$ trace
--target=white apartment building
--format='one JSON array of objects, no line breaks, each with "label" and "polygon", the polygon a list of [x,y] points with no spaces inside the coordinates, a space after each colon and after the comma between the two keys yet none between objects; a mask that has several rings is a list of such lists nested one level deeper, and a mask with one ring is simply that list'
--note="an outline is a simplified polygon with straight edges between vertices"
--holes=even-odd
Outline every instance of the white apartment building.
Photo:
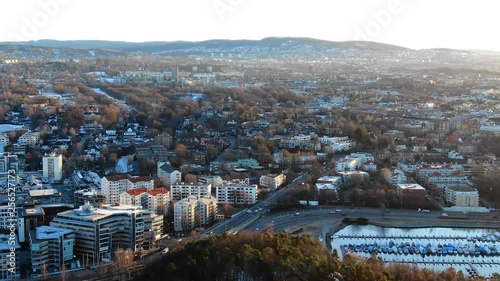
[{"label": "white apartment building", "polygon": [[194,196],[190,196],[174,203],[174,231],[189,231],[199,226],[201,227],[209,224],[214,221],[217,213],[217,203],[216,199],[210,196],[205,197],[201,198]]},{"label": "white apartment building", "polygon": [[148,210],[155,214],[163,215],[167,213],[170,200],[170,191],[166,188],[159,188],[151,190],[148,190],[144,187],[139,187],[139,188],[128,190],[120,194],[120,204],[127,205],[138,206]]},{"label": "white apartment building", "polygon": [[8,135],[3,133],[0,133],[0,145],[3,145],[4,147],[8,145],[9,145],[10,141],[10,139]]},{"label": "white apartment building", "polygon": [[439,187],[443,187],[451,185],[456,186],[462,186],[466,187],[471,185],[472,184],[469,179],[465,176],[461,175],[455,176],[452,175],[448,176],[433,176],[431,175],[426,178],[426,180],[429,184],[433,184]]},{"label": "white apartment building", "polygon": [[345,171],[353,171],[357,170],[360,166],[361,165],[360,158],[347,157],[342,159],[341,159],[336,162],[336,171],[340,172]]},{"label": "white apartment building", "polygon": [[246,205],[255,204],[257,200],[257,193],[258,189],[257,185],[224,185],[216,187],[216,195],[217,203],[221,204],[226,203],[239,205],[241,204]]},{"label": "white apartment building", "polygon": [[[115,206],[107,205],[102,208],[95,208],[86,203],[78,209],[61,212],[51,221],[50,226],[64,228],[73,230],[75,234],[75,240],[74,253],[83,265],[96,265],[102,262],[107,262],[111,261],[113,253],[117,248],[130,249],[134,251],[139,251],[145,246],[151,245],[154,241],[157,233],[162,231],[154,227],[158,225],[153,223],[156,217],[151,212],[140,207],[123,205]],[[164,216],[157,216],[162,219]]]},{"label": "white apartment building", "polygon": [[198,178],[198,182],[204,184],[210,184],[213,186],[211,187],[216,187],[222,185],[224,182],[221,176],[202,176]]},{"label": "white apartment building", "polygon": [[286,175],[281,173],[282,174],[270,174],[261,176],[259,181],[259,185],[263,187],[272,189],[276,189],[282,185],[286,182]]},{"label": "white apartment building", "polygon": [[445,190],[445,195],[447,202],[448,202],[455,206],[462,207],[479,207],[479,194],[477,190],[473,188],[469,187],[464,187],[455,186],[451,187],[447,187]]},{"label": "white apartment building", "polygon": [[62,180],[63,172],[63,165],[62,156],[61,154],[57,154],[51,153],[53,154],[43,156],[42,162],[43,170],[43,177],[44,177],[48,178],[51,183],[56,183],[61,181]]},{"label": "white apartment building", "polygon": [[212,184],[192,183],[180,183],[176,183],[171,186],[170,190],[171,200],[176,201],[181,200],[193,196],[200,197],[198,198],[209,196],[211,195],[211,190]]},{"label": "white apartment building", "polygon": [[161,181],[167,186],[169,186],[175,183],[179,183],[183,180],[181,178],[183,174],[179,171],[173,168],[169,163],[160,161],[157,164],[157,174]]},{"label": "white apartment building", "polygon": [[431,164],[422,164],[417,170],[417,176],[421,179],[425,178],[427,176],[446,176],[463,172],[463,165],[459,164],[449,164],[443,165],[439,164],[435,165]]},{"label": "white apartment building", "polygon": [[106,176],[101,179],[101,192],[105,197],[108,204],[118,203],[120,199],[119,197],[121,193],[126,191],[132,189],[140,187],[144,187],[148,190],[154,189],[154,179],[150,176],[135,177],[128,175],[114,175],[112,176]]},{"label": "white apartment building", "polygon": [[371,153],[361,152],[355,152],[350,154],[350,156],[354,158],[360,158],[360,163],[371,162],[375,161],[374,160],[374,158],[372,154]]},{"label": "white apartment building", "polygon": [[17,143],[21,145],[27,145],[32,146],[37,145],[40,139],[40,135],[39,132],[26,132],[26,133],[19,137]]},{"label": "white apartment building", "polygon": [[36,274],[40,274],[44,265],[49,272],[55,270],[59,271],[61,266],[65,265],[68,268],[70,268],[70,264],[73,259],[75,240],[75,232],[69,229],[54,227],[43,225],[29,232],[30,241],[31,259],[33,272]]},{"label": "white apartment building", "polygon": [[392,184],[396,185],[399,184],[403,184],[407,183],[407,177],[404,173],[404,172],[398,169],[395,169],[392,174]]}]

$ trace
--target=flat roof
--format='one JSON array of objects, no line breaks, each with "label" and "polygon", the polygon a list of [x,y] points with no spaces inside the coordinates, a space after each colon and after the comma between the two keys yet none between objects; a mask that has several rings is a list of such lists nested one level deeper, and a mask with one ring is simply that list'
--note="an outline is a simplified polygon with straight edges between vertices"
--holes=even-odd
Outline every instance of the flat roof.
[{"label": "flat roof", "polygon": [[455,191],[468,192],[475,192],[478,190],[472,187],[466,186],[452,186],[447,188]]},{"label": "flat roof", "polygon": [[402,189],[406,189],[421,190],[425,190],[425,188],[418,184],[398,184],[397,186]]},{"label": "flat roof", "polygon": [[43,189],[39,190],[29,190],[29,195],[30,197],[45,196],[52,196],[57,194],[58,195],[59,193],[57,189]]},{"label": "flat roof", "polygon": [[86,204],[79,207],[78,209],[70,210],[58,213],[58,217],[67,217],[76,218],[79,220],[95,221],[113,215],[122,214],[126,215],[130,215],[134,213],[150,213],[149,210],[142,209],[140,206],[124,205],[110,206],[112,205],[104,205],[103,208],[95,208]]},{"label": "flat roof", "polygon": [[74,232],[75,231],[69,229],[42,225],[44,226],[37,227],[36,230],[36,238],[39,239],[55,239],[66,234],[69,234]]},{"label": "flat roof", "polygon": [[[9,240],[10,234],[0,234],[0,252],[10,251],[10,248],[14,245],[9,245]],[[20,247],[17,236],[16,234],[15,239],[15,243],[14,248],[20,248]]]}]

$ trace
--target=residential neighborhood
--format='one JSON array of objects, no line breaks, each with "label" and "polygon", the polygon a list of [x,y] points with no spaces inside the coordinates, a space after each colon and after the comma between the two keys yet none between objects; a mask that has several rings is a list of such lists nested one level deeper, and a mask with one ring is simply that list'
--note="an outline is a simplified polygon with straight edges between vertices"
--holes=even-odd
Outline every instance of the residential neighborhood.
[{"label": "residential neighborhood", "polygon": [[[497,182],[500,178],[500,95],[500,59],[467,52],[436,50],[413,51],[388,47],[384,50],[345,48],[342,55],[335,53],[329,59],[315,54],[299,53],[282,58],[249,48],[248,52],[221,51],[217,58],[212,50],[194,58],[131,53],[126,58],[108,53],[92,56],[68,49],[58,57],[38,57],[39,50],[22,47],[17,54],[0,45],[0,203],[0,228],[7,230],[11,222],[9,202],[15,202],[16,244],[25,257],[14,275],[2,275],[0,279],[32,278],[67,270],[93,268],[111,263],[118,248],[140,253],[155,252],[165,237],[196,237],[236,216],[255,221],[270,213],[315,208],[361,208],[423,210],[461,214],[493,214],[500,205]],[[264,201],[269,208],[252,207]],[[11,250],[1,246],[0,251],[3,255]]]}]

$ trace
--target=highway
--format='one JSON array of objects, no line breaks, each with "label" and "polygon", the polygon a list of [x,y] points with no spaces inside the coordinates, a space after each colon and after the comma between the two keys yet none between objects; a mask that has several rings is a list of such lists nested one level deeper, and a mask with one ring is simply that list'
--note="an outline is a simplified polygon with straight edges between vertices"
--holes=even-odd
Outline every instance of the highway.
[{"label": "highway", "polygon": [[394,228],[402,225],[407,226],[421,226],[422,224],[430,226],[457,227],[484,227],[490,225],[500,226],[500,220],[492,220],[488,217],[469,219],[462,214],[455,214],[449,217],[442,217],[442,212],[436,211],[425,213],[420,213],[415,210],[398,210],[400,209],[391,210],[382,217],[381,210],[376,208],[367,208],[343,209],[339,206],[337,207],[283,213],[267,216],[253,222],[244,228],[246,230],[259,231],[263,231],[271,226],[276,233],[289,227],[323,221],[331,221],[331,225],[339,222],[345,218],[359,218],[376,219],[380,221],[395,222]]},{"label": "highway", "polygon": [[230,231],[255,220],[258,220],[261,215],[266,213],[269,211],[271,203],[276,201],[286,193],[288,189],[295,187],[303,183],[306,176],[305,174],[297,178],[292,182],[287,185],[287,186],[269,194],[269,196],[264,200],[256,204],[251,207],[240,212],[232,216],[233,218],[227,219],[216,225],[206,230],[201,236],[207,236],[213,234],[221,234],[225,232]]}]

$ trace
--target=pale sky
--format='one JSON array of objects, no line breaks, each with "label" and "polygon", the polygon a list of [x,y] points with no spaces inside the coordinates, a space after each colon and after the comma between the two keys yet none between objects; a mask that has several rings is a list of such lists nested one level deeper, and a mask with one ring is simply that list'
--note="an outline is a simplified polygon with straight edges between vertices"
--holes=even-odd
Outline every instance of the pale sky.
[{"label": "pale sky", "polygon": [[0,41],[22,41],[42,39],[73,40],[83,39],[94,40],[114,40],[135,42],[154,41],[173,41],[182,40],[199,41],[211,39],[259,39],[272,36],[291,37],[309,37],[334,41],[365,40],[387,43],[416,49],[441,47],[463,49],[500,50],[499,21],[500,1],[494,0],[298,0],[101,0],[1,0],[2,10],[0,18]]}]

